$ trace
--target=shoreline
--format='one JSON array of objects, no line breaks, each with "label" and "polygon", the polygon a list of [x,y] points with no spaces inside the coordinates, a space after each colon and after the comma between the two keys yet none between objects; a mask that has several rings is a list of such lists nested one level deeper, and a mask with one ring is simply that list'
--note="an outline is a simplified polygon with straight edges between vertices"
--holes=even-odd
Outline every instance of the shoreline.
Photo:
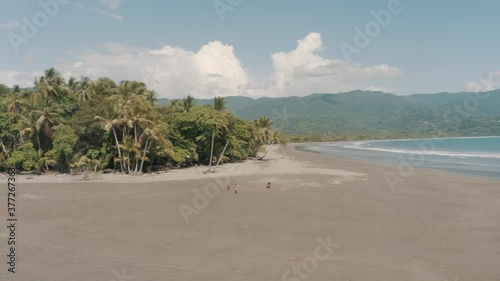
[{"label": "shoreline", "polygon": [[[213,177],[187,170],[150,177],[96,179],[87,181],[34,182],[26,179],[17,182],[20,233],[17,242],[22,252],[19,269],[10,281],[39,279],[58,281],[75,280],[108,280],[114,277],[113,272],[125,272],[137,280],[282,280],[284,274],[308,261],[320,241],[330,241],[336,247],[309,274],[312,280],[427,280],[432,281],[455,280],[496,280],[500,274],[498,259],[500,255],[500,191],[497,181],[448,174],[434,170],[416,169],[416,173],[391,189],[383,175],[397,168],[288,149],[289,158],[281,158],[280,146],[275,146],[268,154],[269,160],[223,165]],[[0,230],[0,239],[8,239],[7,228]],[[234,192],[235,181],[239,184],[239,195]],[[0,200],[6,202],[6,193],[0,193]],[[272,189],[265,188],[268,182],[272,182]],[[298,275],[288,274],[291,281]]]},{"label": "shoreline", "polygon": [[[306,144],[300,144],[299,150],[303,151],[316,153],[324,156],[336,158],[340,160],[351,160],[369,164],[389,166],[414,170],[423,169],[427,169],[448,174],[500,181],[500,174],[491,169],[485,171],[477,168],[486,164],[475,163],[473,162],[466,164],[458,159],[461,156],[484,159],[492,159],[496,161],[496,156],[465,154],[456,155],[451,152],[447,154],[432,153],[435,149],[428,150],[420,148],[416,150],[409,148],[394,149],[390,148],[372,148],[346,149],[346,156],[339,156],[334,154],[335,149],[331,151],[327,150],[317,151],[310,147],[319,146],[326,143],[308,143]],[[452,166],[439,165],[440,161],[429,161],[421,159],[417,160],[414,158],[427,157],[449,157],[453,159],[443,163],[448,163]],[[433,140],[438,139],[410,139],[406,141]],[[394,140],[376,140],[367,142],[379,142],[392,141]],[[446,138],[443,140],[460,139],[469,139],[460,137],[461,138]],[[492,136],[491,138],[500,139],[498,136]],[[384,161],[374,158],[376,157],[383,158]],[[353,141],[346,143],[361,142],[365,141]],[[365,151],[365,158],[361,156]],[[467,153],[465,152],[455,152],[458,153]],[[343,150],[338,153],[342,154]],[[374,154],[379,152],[379,155]],[[405,173],[403,172],[403,178]]]},{"label": "shoreline", "polygon": [[[88,180],[84,180],[82,175],[77,175],[73,176],[68,173],[60,174],[38,175],[17,175],[18,180],[22,183],[30,184],[45,183],[124,183],[137,182],[148,183],[187,180],[209,179],[223,175],[250,175],[257,172],[261,169],[259,165],[268,161],[277,161],[282,160],[281,149],[277,144],[273,146],[266,146],[270,151],[266,159],[262,160],[249,159],[233,163],[226,163],[219,165],[215,173],[204,173],[208,168],[208,166],[203,166],[175,169],[171,169],[166,172],[160,172],[148,174],[141,174],[131,175],[116,173],[102,174],[104,173],[90,173]],[[382,163],[367,160],[343,158],[324,154],[320,152],[301,147],[303,145],[317,143],[292,143],[287,148],[287,153],[298,153],[299,157],[311,158],[306,155],[311,154],[324,159],[329,159],[334,161],[351,163],[356,166],[371,166],[383,168],[389,171],[396,172],[399,165]],[[441,173],[447,176],[463,177],[481,180],[491,181],[500,183],[500,179],[470,174],[461,174],[436,168],[420,167],[413,167],[416,174],[420,171],[426,173]],[[270,171],[261,171],[266,174],[276,173],[275,169]],[[4,173],[0,173],[0,179],[8,176]],[[356,171],[348,171],[348,174],[352,173],[356,174]]]}]

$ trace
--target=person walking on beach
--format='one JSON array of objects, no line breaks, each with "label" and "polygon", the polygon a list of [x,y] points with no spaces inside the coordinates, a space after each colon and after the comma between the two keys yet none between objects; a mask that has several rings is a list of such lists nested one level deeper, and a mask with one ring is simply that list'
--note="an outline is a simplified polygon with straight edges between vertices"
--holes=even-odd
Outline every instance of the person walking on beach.
[{"label": "person walking on beach", "polygon": [[271,184],[272,183],[268,182],[266,188],[269,189],[271,188]]},{"label": "person walking on beach", "polygon": [[235,194],[239,194],[239,186],[238,182],[236,182],[235,193]]}]

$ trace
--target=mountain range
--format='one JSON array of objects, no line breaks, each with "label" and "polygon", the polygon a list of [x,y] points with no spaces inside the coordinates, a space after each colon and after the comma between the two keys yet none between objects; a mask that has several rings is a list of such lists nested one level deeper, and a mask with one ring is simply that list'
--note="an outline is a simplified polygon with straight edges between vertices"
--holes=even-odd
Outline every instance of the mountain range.
[{"label": "mountain range", "polygon": [[[468,136],[500,135],[500,90],[479,93],[471,92],[427,94],[417,94],[401,96],[388,93],[367,91],[356,91],[334,94],[313,94],[302,97],[261,98],[253,99],[248,97],[236,96],[225,97],[226,105],[237,117],[252,120],[257,119],[261,116],[268,116],[273,122],[275,128],[289,134],[319,134],[323,135],[352,134],[403,133],[409,133],[423,135]],[[202,105],[212,103],[212,100],[196,99],[195,102]],[[160,104],[169,104],[168,99],[159,99]]]}]

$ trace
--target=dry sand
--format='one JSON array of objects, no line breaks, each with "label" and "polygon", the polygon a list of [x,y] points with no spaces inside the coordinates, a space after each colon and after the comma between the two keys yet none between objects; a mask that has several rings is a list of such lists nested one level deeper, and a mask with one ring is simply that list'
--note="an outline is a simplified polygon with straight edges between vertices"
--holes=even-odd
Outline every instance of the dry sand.
[{"label": "dry sand", "polygon": [[[384,177],[385,171],[397,172],[397,167],[337,159],[290,149],[291,158],[282,159],[277,147],[273,147],[268,161],[247,161],[243,163],[222,165],[214,175],[202,174],[206,167],[174,171],[158,175],[136,176],[105,175],[84,183],[79,177],[64,176],[18,177],[17,204],[17,274],[7,273],[6,189],[0,193],[1,226],[0,231],[0,280],[46,281],[110,280],[114,281],[257,280],[403,281],[439,281],[500,280],[500,185],[497,181],[420,169],[394,188],[390,188]],[[237,180],[241,188],[237,196],[233,190]],[[267,182],[271,182],[272,188],[266,189]],[[232,189],[227,192],[228,181]]]}]

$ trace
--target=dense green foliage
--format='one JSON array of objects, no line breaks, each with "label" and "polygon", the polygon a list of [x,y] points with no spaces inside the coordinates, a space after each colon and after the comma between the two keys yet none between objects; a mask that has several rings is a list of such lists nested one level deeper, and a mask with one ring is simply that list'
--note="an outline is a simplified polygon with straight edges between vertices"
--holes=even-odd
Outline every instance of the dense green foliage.
[{"label": "dense green foliage", "polygon": [[[500,90],[483,93],[455,93],[421,94],[405,96],[396,96],[388,93],[355,91],[347,93],[335,94],[315,94],[303,97],[264,98],[254,99],[243,97],[226,97],[227,105],[237,117],[253,120],[263,115],[267,116],[273,120],[274,127],[285,133],[297,135],[293,140],[311,140],[321,138],[325,140],[359,139],[366,138],[392,138],[428,136],[473,136],[500,135]],[[208,103],[208,100],[198,100],[200,104]]]},{"label": "dense green foliage", "polygon": [[107,78],[101,78],[95,81],[85,77],[78,81],[72,77],[66,82],[54,68],[45,71],[44,76],[35,80],[35,87],[31,89],[9,88],[0,84],[0,171],[12,166],[26,170],[36,170],[43,172],[54,170],[65,172],[76,169],[95,170],[112,169],[128,173],[137,173],[171,167],[181,167],[245,159],[256,154],[263,145],[275,141],[278,135],[270,129],[271,121],[264,117],[254,122],[235,118],[227,108],[224,98],[215,98],[212,104],[197,105],[192,97],[188,96],[183,101],[173,100],[167,105],[157,104],[154,91],[148,90],[144,83],[132,81],[124,81],[118,84]]}]

